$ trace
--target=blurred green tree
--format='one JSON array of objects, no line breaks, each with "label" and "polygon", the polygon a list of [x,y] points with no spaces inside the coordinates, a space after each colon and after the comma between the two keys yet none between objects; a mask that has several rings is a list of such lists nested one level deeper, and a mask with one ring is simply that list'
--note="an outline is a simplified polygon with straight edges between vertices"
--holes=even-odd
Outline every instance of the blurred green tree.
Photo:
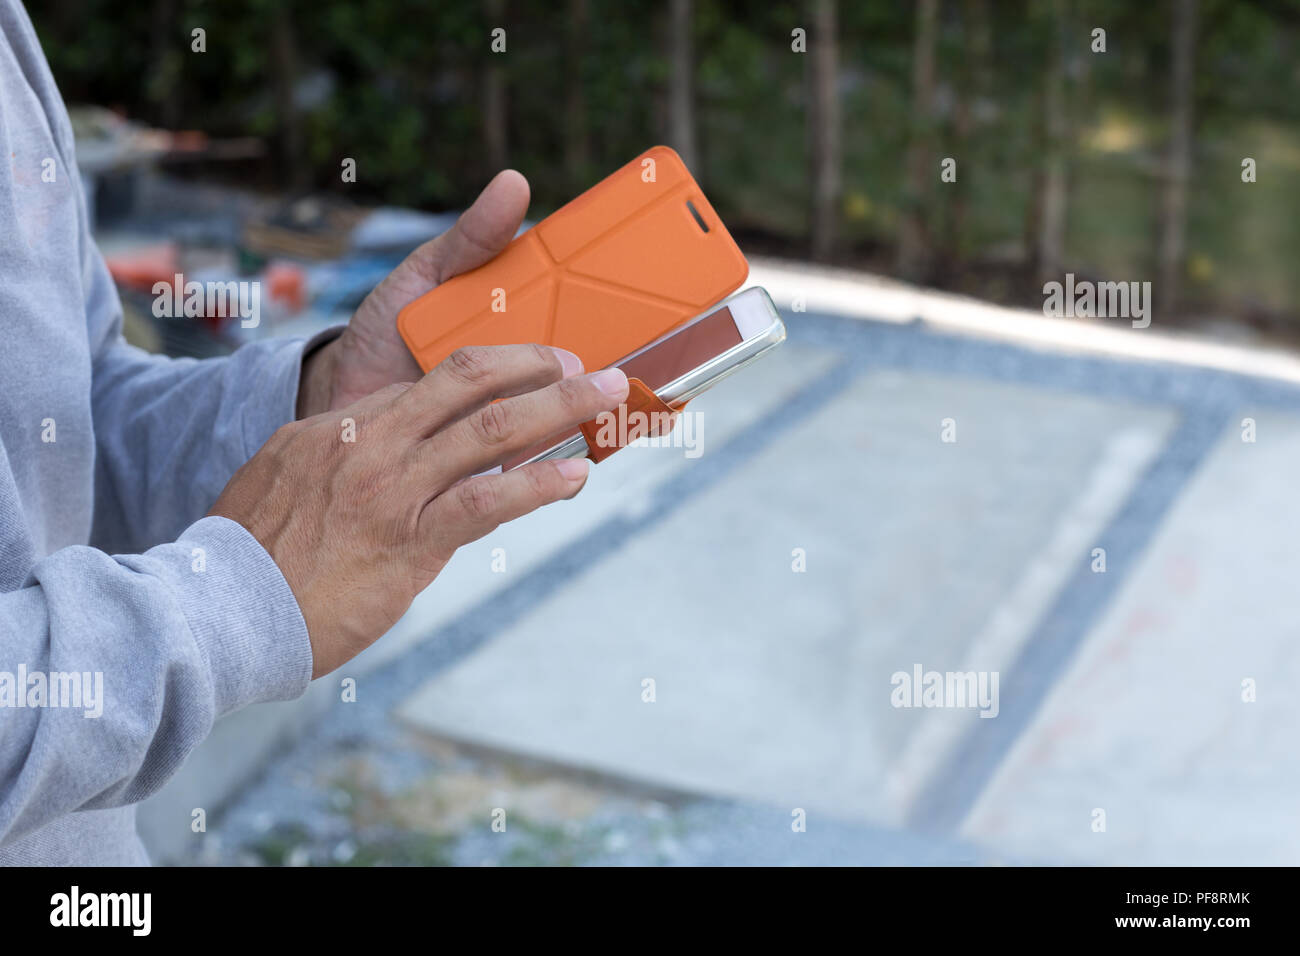
[{"label": "blurred green tree", "polygon": [[[1200,0],[1191,30],[1185,0],[925,0],[917,5],[878,0],[626,0],[614,6],[589,0],[465,0],[433,3],[416,0],[158,0],[134,6],[101,0],[46,0],[30,10],[65,99],[107,105],[153,125],[203,130],[215,136],[261,136],[271,146],[261,166],[239,170],[240,182],[280,191],[343,190],[358,200],[443,209],[465,205],[502,163],[524,170],[534,187],[533,217],[542,216],[654,142],[674,142],[687,153],[720,213],[749,248],[891,271],[1000,299],[1040,302],[1041,275],[1070,270],[1119,278],[1153,277],[1192,310],[1232,313],[1270,329],[1299,329],[1300,276],[1295,272],[1300,166],[1300,8],[1291,0]],[[345,155],[357,159],[357,183],[340,183],[339,164]],[[941,159],[956,159],[956,182],[940,183]],[[1239,179],[1244,157],[1257,161],[1257,183]],[[506,30],[507,53],[492,53],[492,29]],[[206,30],[207,53],[191,51],[192,30]],[[808,53],[791,49],[795,29],[806,31]],[[1096,28],[1107,31],[1104,53],[1092,49]],[[817,45],[818,25],[834,42]]]}]

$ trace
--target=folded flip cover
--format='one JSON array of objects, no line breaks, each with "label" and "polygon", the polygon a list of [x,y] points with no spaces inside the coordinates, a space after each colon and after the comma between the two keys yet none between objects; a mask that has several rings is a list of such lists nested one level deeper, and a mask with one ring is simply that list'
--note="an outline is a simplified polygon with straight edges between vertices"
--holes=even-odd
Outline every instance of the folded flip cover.
[{"label": "folded flip cover", "polygon": [[404,308],[398,316],[399,332],[426,373],[458,347],[538,342],[568,349],[580,357],[589,371],[608,366],[701,312],[736,289],[748,274],[748,263],[677,154],[661,145],[644,153],[512,241],[501,254],[483,266],[449,280]]}]

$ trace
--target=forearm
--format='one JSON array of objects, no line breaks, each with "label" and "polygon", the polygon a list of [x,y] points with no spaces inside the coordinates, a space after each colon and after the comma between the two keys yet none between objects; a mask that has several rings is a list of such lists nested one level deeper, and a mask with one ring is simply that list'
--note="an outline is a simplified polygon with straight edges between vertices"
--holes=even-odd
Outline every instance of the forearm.
[{"label": "forearm", "polygon": [[95,509],[92,543],[105,549],[138,552],[175,535],[207,511],[234,472],[257,451],[277,427],[295,418],[303,347],[300,341],[255,343],[225,358],[198,361],[150,355],[119,340],[96,358],[91,402],[96,442]]}]

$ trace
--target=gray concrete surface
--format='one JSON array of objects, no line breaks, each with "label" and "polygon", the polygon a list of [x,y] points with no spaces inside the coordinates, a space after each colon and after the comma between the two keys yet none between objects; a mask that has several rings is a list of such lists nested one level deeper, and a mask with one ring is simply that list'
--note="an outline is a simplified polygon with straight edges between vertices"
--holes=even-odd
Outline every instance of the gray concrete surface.
[{"label": "gray concrete surface", "polygon": [[[1020,633],[982,653],[971,644],[994,618],[1010,612],[1004,601],[1081,497],[1115,435],[1141,435],[1147,454],[1131,453],[1118,468],[1121,495],[1140,473],[1173,417],[1166,411],[984,382],[872,370],[737,469],[553,594],[475,655],[427,683],[400,709],[403,717],[433,733],[690,791],[810,808],[871,822],[900,823],[908,808],[903,797],[923,784],[908,778],[909,750],[930,720],[969,724],[975,712],[897,710],[890,705],[890,675],[918,664],[939,671],[1005,668]],[[1062,561],[1082,560],[1111,514],[1106,506],[1088,512],[1073,552],[1058,555]],[[943,443],[940,422],[952,416],[957,422],[957,441]],[[1041,593],[1055,582],[1047,566],[1032,586]],[[791,570],[796,547],[807,553],[807,571]],[[644,679],[656,681],[656,702],[641,699]]]},{"label": "gray concrete surface", "polygon": [[[1145,558],[1124,585],[960,829],[984,843],[1022,852],[1045,841],[1074,858],[1091,862],[1180,865],[1295,865],[1299,858],[1300,702],[1300,625],[1295,602],[1300,570],[1300,504],[1296,481],[1300,419],[1244,408],[1228,424],[1160,529]],[[1258,416],[1258,441],[1243,443],[1240,419]],[[1091,815],[1098,808],[1106,812],[1106,830],[1094,832]],[[1256,700],[1244,700],[1244,681],[1254,681]]]},{"label": "gray concrete surface", "polygon": [[[903,325],[811,314],[792,316],[785,352],[702,400],[706,453],[691,462],[672,449],[629,449],[597,469],[584,495],[467,548],[388,639],[357,667],[358,702],[341,703],[336,682],[322,682],[306,732],[228,801],[206,835],[175,831],[176,811],[191,801],[223,802],[217,788],[174,789],[167,831],[178,860],[266,860],[268,835],[291,833],[290,863],[371,859],[355,843],[373,838],[389,861],[667,863],[1300,862],[1300,819],[1292,815],[1298,711],[1287,691],[1298,675],[1293,605],[1300,388],[1220,370],[1044,352]],[[999,716],[983,720],[970,710],[894,709],[889,675],[917,664],[933,670],[995,670],[1001,675]],[[548,819],[537,798],[576,774],[590,784],[569,802],[587,809]],[[530,822],[498,835],[490,826],[494,808]],[[1237,423],[1247,414],[1259,419],[1258,442],[1242,444]],[[941,419],[956,419],[957,442],[940,441]],[[793,808],[808,812],[807,833],[791,832]],[[807,572],[791,572],[791,549],[806,550]],[[641,702],[643,678],[656,679],[656,704]],[[1257,681],[1258,702],[1241,701],[1242,679]],[[1106,573],[1093,572],[1092,548],[1107,549]],[[505,548],[507,571],[490,570],[495,547]],[[1093,831],[1096,808],[1107,810],[1106,832]],[[426,837],[437,849],[411,859]]]}]

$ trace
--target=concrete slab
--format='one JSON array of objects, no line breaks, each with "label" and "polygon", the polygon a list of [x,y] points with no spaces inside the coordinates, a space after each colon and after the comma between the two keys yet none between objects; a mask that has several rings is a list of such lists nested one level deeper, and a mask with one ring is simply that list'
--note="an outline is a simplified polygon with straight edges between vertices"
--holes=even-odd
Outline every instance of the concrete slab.
[{"label": "concrete slab", "polygon": [[[437,734],[665,786],[807,809],[852,819],[898,824],[948,741],[977,713],[893,709],[890,676],[915,664],[941,670],[1005,666],[1066,571],[1079,562],[1169,431],[1175,416],[1166,410],[1004,384],[883,371],[868,374],[740,468],[573,581],[478,653],[427,682],[399,711],[405,720]],[[942,421],[955,420],[956,442],[941,442]],[[794,548],[806,553],[807,571],[792,571]],[[643,680],[655,680],[655,703],[643,702]]]},{"label": "concrete slab", "polygon": [[[1300,504],[1295,476],[1300,472],[1300,420],[1244,408],[1170,512],[1143,559],[978,801],[960,832],[973,840],[1032,857],[1112,864],[1211,865],[1294,865],[1300,862],[1300,697],[1300,628],[1295,611],[1296,582],[1300,579]],[[1257,442],[1243,443],[1238,422],[1247,415],[1257,420]],[[1243,680],[1256,681],[1258,702],[1243,701]],[[1092,829],[1095,809],[1105,810],[1105,832]]]}]

